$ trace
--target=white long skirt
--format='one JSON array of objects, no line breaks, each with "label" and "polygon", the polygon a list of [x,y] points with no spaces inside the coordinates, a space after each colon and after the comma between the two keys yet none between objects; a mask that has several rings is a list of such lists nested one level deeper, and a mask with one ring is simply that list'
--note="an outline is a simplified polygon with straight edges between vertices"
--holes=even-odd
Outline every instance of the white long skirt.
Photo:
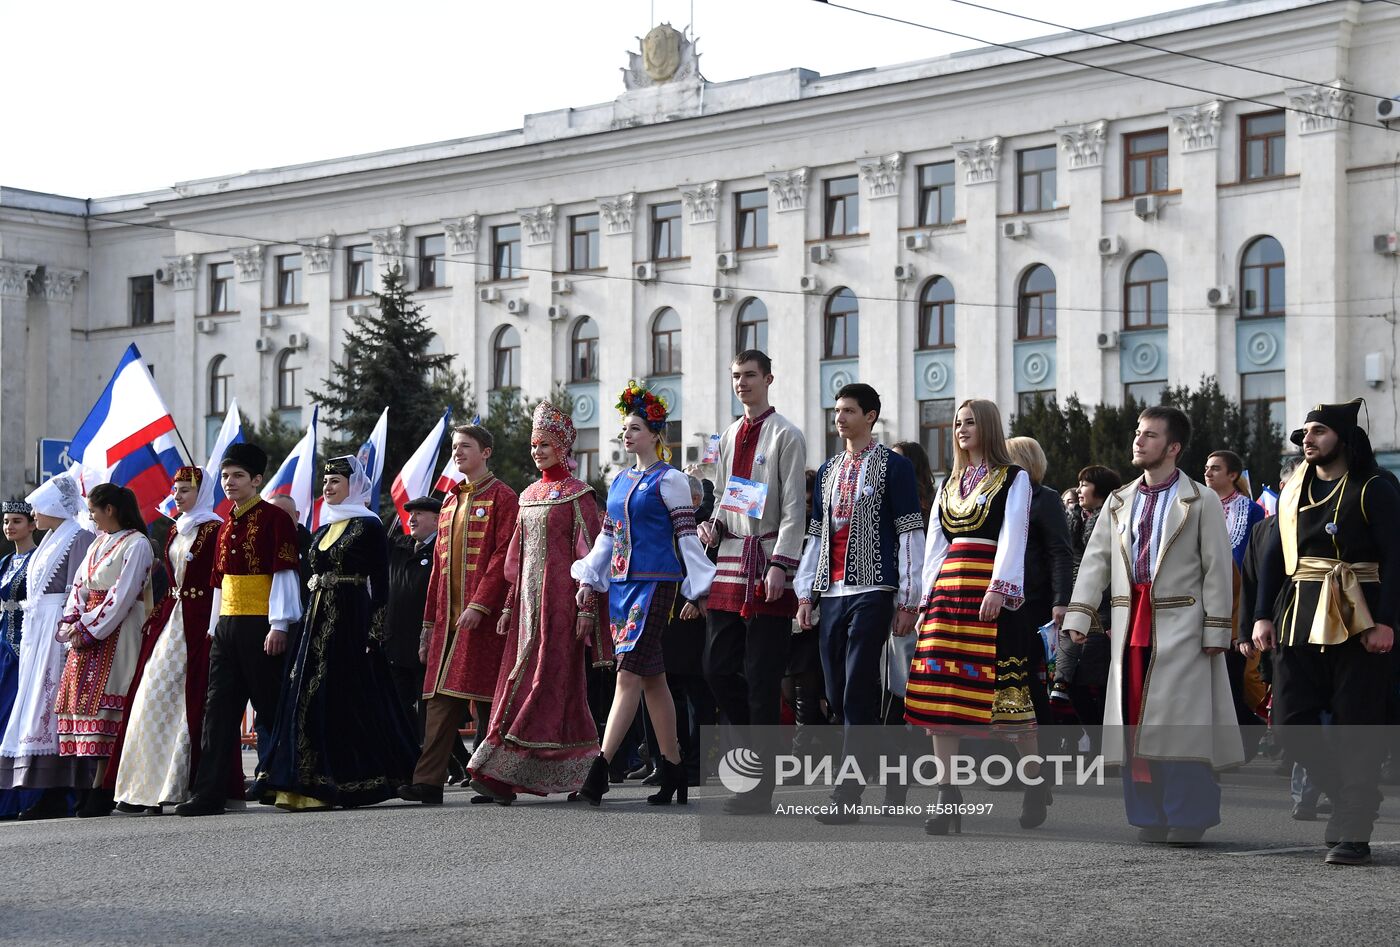
[{"label": "white long skirt", "polygon": [[183,623],[183,609],[176,603],[143,671],[131,710],[115,784],[116,801],[142,806],[174,805],[190,799],[190,774],[192,743],[187,717],[186,690],[188,659]]},{"label": "white long skirt", "polygon": [[25,605],[24,632],[20,647],[17,696],[0,747],[4,773],[12,786],[24,785],[24,775],[28,767],[27,760],[59,754],[58,719],[54,709],[59,685],[67,655],[63,644],[54,639],[63,613],[65,594],[51,593],[27,600]]}]

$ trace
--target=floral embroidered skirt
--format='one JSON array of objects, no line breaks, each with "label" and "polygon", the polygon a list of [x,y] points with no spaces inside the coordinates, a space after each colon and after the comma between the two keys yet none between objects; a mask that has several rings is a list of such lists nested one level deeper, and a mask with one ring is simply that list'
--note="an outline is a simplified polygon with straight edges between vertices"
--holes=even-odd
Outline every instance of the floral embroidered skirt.
[{"label": "floral embroidered skirt", "polygon": [[1032,678],[1032,662],[1020,614],[1004,609],[996,622],[979,621],[980,604],[990,584],[996,550],[996,542],[974,539],[955,539],[941,568],[919,634],[905,698],[906,720],[917,726],[946,731],[972,730],[988,725],[1005,732],[1034,728],[1035,716],[1028,687],[1040,684]]},{"label": "floral embroidered skirt", "polygon": [[665,672],[662,640],[677,593],[677,582],[619,581],[614,580],[608,592],[610,625],[617,661],[617,668],[642,676],[651,676]]}]

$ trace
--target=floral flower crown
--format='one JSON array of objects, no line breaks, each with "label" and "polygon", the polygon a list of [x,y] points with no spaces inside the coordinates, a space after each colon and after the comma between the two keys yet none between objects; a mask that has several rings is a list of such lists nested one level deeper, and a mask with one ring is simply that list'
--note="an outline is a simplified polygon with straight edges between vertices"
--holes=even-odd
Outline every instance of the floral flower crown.
[{"label": "floral flower crown", "polygon": [[655,433],[665,433],[669,407],[664,399],[650,391],[644,384],[634,380],[630,380],[619,397],[615,407],[623,418],[635,413],[644,417],[649,429]]}]

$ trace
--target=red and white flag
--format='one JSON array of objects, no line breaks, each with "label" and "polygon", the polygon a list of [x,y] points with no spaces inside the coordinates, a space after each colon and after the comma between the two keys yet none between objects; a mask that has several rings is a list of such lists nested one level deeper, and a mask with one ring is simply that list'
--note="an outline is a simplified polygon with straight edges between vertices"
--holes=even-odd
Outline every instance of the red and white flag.
[{"label": "red and white flag", "polygon": [[434,467],[444,435],[450,425],[451,411],[450,406],[408,460],[391,484],[390,492],[397,510],[400,523],[405,534],[409,533],[408,514],[404,508],[409,501],[427,496],[433,486]]}]

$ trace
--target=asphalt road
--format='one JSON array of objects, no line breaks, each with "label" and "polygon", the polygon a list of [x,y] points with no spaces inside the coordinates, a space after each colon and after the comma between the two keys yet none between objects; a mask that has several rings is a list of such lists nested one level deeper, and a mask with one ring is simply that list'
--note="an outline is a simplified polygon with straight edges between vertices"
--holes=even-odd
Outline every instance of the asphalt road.
[{"label": "asphalt road", "polygon": [[[1139,845],[1123,819],[1116,786],[1059,792],[1045,827],[1028,833],[1016,826],[1017,796],[972,790],[967,800],[994,803],[993,814],[966,820],[963,836],[925,837],[919,817],[868,819],[852,827],[818,827],[808,819],[722,817],[718,783],[693,791],[689,807],[649,808],[635,784],[612,792],[600,810],[556,799],[523,801],[511,807],[469,806],[467,792],[451,791],[440,809],[391,802],[366,810],[292,814],[261,807],[216,818],[134,817],[0,824],[0,942],[36,944],[505,944],[528,943],[690,944],[1045,943],[1258,944],[1396,942],[1399,924],[1393,898],[1400,875],[1400,803],[1386,801],[1370,869],[1322,865],[1321,824],[1291,822],[1286,781],[1259,762],[1228,776],[1224,821],[1198,850]],[[782,794],[787,802],[820,803],[821,792],[800,789]],[[910,802],[931,802],[929,791],[915,789]]]}]

